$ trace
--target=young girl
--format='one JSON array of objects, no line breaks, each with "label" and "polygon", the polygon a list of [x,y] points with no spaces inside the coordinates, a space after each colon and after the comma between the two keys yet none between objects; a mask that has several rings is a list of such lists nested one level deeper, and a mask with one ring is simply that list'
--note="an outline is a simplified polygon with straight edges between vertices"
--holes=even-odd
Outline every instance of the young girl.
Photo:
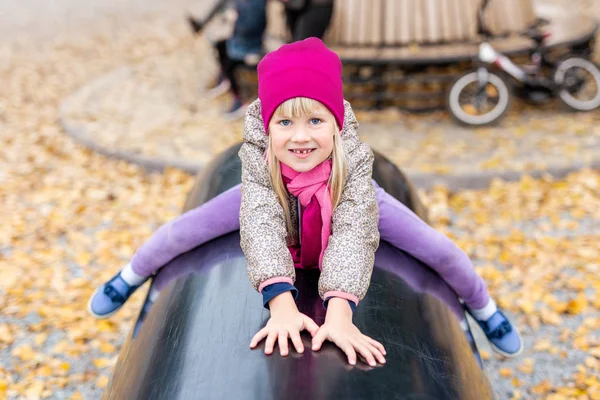
[{"label": "young girl", "polygon": [[[381,344],[362,334],[352,322],[352,312],[367,292],[379,238],[410,254],[437,272],[465,303],[466,309],[480,325],[495,350],[507,356],[517,355],[522,349],[522,339],[490,297],[483,281],[476,273],[468,256],[446,237],[429,226],[372,180],[373,153],[369,147],[360,141],[357,132],[358,124],[349,104],[343,100],[340,58],[318,39],[311,38],[284,46],[266,56],[258,66],[259,99],[249,106],[246,116],[243,144],[239,153],[242,163],[242,183],[195,209],[162,226],[136,254],[130,263],[92,295],[89,305],[91,314],[102,319],[114,313],[148,277],[177,256],[218,236],[240,229],[241,245],[248,262],[248,273],[251,283],[263,296],[263,305],[271,310],[271,319],[251,340],[251,348],[266,337],[265,353],[270,354],[277,340],[282,355],[288,355],[288,337],[298,352],[304,351],[299,333],[306,328],[313,336],[313,350],[319,350],[324,340],[331,340],[346,353],[351,364],[355,364],[357,351],[370,365],[384,361],[385,350]],[[299,294],[294,286],[295,268],[320,268],[319,292],[327,309],[325,322],[320,328],[307,316],[299,313],[293,298]],[[153,302],[158,292],[150,292],[149,298]],[[464,317],[460,325],[467,326]]]}]

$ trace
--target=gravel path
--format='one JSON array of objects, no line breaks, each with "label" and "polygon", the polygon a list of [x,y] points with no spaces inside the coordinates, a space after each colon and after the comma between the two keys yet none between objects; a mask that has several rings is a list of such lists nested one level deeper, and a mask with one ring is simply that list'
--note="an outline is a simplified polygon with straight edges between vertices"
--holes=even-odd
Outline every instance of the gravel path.
[{"label": "gravel path", "polygon": [[[486,367],[499,399],[514,398],[544,398],[548,395],[569,394],[574,397],[548,397],[557,399],[566,398],[600,399],[600,302],[597,295],[600,285],[600,249],[597,244],[600,237],[600,173],[585,171],[570,176],[564,181],[548,178],[537,180],[525,177],[519,182],[495,182],[488,191],[463,191],[453,194],[442,188],[422,194],[430,206],[433,224],[454,239],[472,258],[479,272],[489,285],[492,295],[518,323],[525,343],[524,353],[519,358],[507,359],[494,355],[481,335],[475,335],[486,355]],[[575,397],[575,393],[589,396]]]}]

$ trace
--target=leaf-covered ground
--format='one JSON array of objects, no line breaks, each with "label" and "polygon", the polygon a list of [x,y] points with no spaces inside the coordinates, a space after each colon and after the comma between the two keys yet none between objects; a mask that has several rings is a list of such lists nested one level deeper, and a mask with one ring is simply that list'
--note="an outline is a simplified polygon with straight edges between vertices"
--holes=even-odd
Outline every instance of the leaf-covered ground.
[{"label": "leaf-covered ground", "polygon": [[527,346],[522,356],[507,361],[494,355],[482,344],[489,374],[500,398],[543,398],[562,399],[566,398],[599,399],[600,393],[600,245],[600,175],[598,171],[585,170],[571,175],[564,180],[555,180],[548,176],[538,181],[524,176],[519,183],[494,182],[488,190],[451,193],[441,187],[424,195],[428,200],[434,225],[454,239],[472,257],[478,271],[488,284],[492,295],[501,306],[515,316]]},{"label": "leaf-covered ground", "polygon": [[[86,302],[96,285],[111,276],[158,225],[178,214],[193,178],[174,170],[149,176],[133,165],[105,158],[76,145],[62,131],[57,119],[59,101],[87,82],[119,66],[177,50],[189,39],[184,25],[162,15],[158,17],[145,16],[125,23],[101,25],[89,34],[78,30],[51,39],[22,39],[0,43],[0,211],[0,398],[99,399],[142,298],[139,292],[113,319],[98,322],[87,315]],[[523,356],[515,360],[502,360],[488,352],[488,371],[500,398],[600,399],[600,304],[598,293],[600,286],[600,172],[588,170],[576,173],[563,180],[524,178],[518,183],[495,182],[488,190],[450,193],[440,188],[422,194],[430,206],[433,223],[452,237],[472,256],[479,270],[489,284],[493,296],[519,320],[528,348]]]}]

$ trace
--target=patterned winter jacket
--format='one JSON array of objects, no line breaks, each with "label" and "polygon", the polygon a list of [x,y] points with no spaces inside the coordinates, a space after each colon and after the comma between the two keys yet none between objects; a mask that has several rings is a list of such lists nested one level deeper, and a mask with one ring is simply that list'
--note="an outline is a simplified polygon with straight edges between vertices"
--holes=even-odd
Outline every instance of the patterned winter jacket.
[{"label": "patterned winter jacket", "polygon": [[[364,297],[368,289],[374,262],[374,255],[379,243],[378,218],[378,208],[372,181],[373,153],[369,146],[361,142],[357,133],[358,123],[349,103],[345,101],[344,127],[341,134],[347,159],[347,176],[345,188],[340,201],[332,216],[332,232],[324,254],[319,282],[319,295],[324,299],[331,297],[343,297],[356,303]],[[288,246],[298,246],[298,214],[297,198],[289,194],[289,207],[294,227],[291,232],[287,231],[284,213],[271,184],[264,154],[268,143],[268,137],[265,132],[261,115],[260,100],[256,100],[249,106],[246,116],[243,138],[244,142],[239,152],[242,163],[242,197],[240,213],[241,246],[247,258],[249,279],[257,290],[274,283],[285,282],[293,284],[295,277],[295,269]]]}]

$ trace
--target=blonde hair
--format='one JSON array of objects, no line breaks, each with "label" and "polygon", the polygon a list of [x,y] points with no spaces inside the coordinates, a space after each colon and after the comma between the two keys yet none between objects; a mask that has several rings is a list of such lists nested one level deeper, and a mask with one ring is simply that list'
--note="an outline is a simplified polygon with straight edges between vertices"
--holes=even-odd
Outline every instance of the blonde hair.
[{"label": "blonde hair", "polygon": [[[333,136],[333,148],[331,156],[332,164],[332,170],[328,185],[330,189],[330,194],[332,202],[332,208],[334,211],[340,201],[345,184],[346,174],[346,160],[337,122],[335,120],[335,133]],[[284,211],[288,232],[292,230],[291,214],[290,213],[288,199],[288,192],[282,178],[280,165],[279,161],[271,150],[271,137],[269,137],[268,145],[266,155],[272,186]],[[286,116],[295,118],[312,113],[316,108],[325,107],[319,102],[312,99],[301,97],[297,97],[288,100],[278,106],[273,116]]]}]

